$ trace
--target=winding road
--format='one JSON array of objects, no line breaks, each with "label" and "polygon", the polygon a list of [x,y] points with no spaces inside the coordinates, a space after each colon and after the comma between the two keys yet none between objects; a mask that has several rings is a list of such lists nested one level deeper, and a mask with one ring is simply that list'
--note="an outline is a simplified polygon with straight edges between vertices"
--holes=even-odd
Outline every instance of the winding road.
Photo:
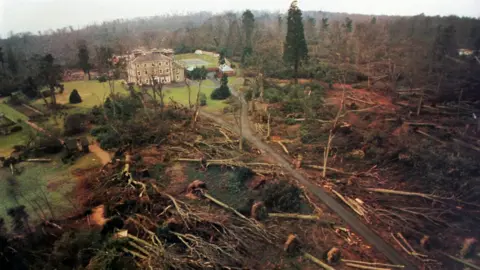
[{"label": "winding road", "polygon": [[[289,162],[281,155],[272,148],[257,137],[252,132],[248,118],[248,105],[242,94],[238,92],[234,89],[230,88],[232,94],[240,100],[243,104],[241,114],[242,136],[251,143],[268,154],[292,176],[302,185],[318,198],[350,226],[354,232],[361,236],[369,243],[375,247],[379,251],[383,253],[392,263],[405,266],[405,269],[417,269],[410,261],[405,258],[390,245],[369,228],[354,214],[348,210],[323,190],[292,168]],[[223,120],[218,116],[204,111],[200,111],[201,115],[208,118],[217,123],[239,134],[240,130]]]}]

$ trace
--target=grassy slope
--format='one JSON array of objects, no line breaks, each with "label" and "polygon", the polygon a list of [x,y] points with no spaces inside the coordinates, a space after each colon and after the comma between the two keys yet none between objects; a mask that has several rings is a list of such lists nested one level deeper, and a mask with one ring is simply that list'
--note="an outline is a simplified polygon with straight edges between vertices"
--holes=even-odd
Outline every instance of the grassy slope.
[{"label": "grassy slope", "polygon": [[[13,145],[19,145],[25,142],[28,137],[30,131],[30,127],[23,123],[19,124],[23,127],[22,131],[6,136],[0,136],[0,156],[8,156],[13,150]],[[12,120],[18,121],[19,120],[25,121],[29,119],[27,116],[17,111],[6,104],[0,102],[0,113],[2,113]]]},{"label": "grassy slope", "polygon": [[[222,109],[227,105],[223,101],[215,100],[211,100],[210,96],[213,91],[215,87],[214,83],[209,80],[202,81],[201,89],[201,93],[205,94],[207,98],[207,105],[204,109],[213,110],[217,110]],[[166,100],[169,101],[170,97],[177,102],[182,103],[180,104],[188,105],[188,89],[185,85],[184,87],[177,88],[171,88],[167,87],[165,88],[166,94]],[[191,100],[193,105],[196,101],[196,97],[198,92],[198,84],[194,82],[191,86]]]},{"label": "grassy slope", "polygon": [[29,119],[27,116],[17,111],[6,104],[2,103],[0,103],[0,113],[2,113],[12,120],[16,121],[20,120],[25,121]]},{"label": "grassy slope", "polygon": [[206,67],[207,68],[211,68],[218,67],[218,59],[219,58],[208,55],[199,55],[192,53],[188,54],[183,54],[175,55],[175,60],[194,59],[200,59],[205,61],[209,63]]},{"label": "grassy slope", "polygon": [[[0,209],[0,217],[6,218],[8,225],[11,220],[7,213],[7,209],[19,205],[24,205],[29,213],[30,220],[35,221],[39,220],[43,210],[48,219],[51,215],[44,194],[52,207],[55,215],[59,216],[73,209],[71,203],[74,199],[70,194],[76,185],[76,181],[71,172],[75,169],[82,169],[90,168],[101,165],[94,154],[89,154],[78,159],[74,165],[63,164],[57,157],[54,162],[45,164],[33,163],[28,163],[24,162],[16,166],[23,172],[16,177],[16,184],[14,187],[6,181],[7,177],[11,175],[9,169],[5,168],[0,169]],[[12,190],[18,195],[17,198],[18,202],[14,199]],[[37,210],[38,206],[42,207],[42,211]]]},{"label": "grassy slope", "polygon": [[[66,82],[64,83],[65,89],[64,93],[60,95],[57,93],[57,102],[61,104],[68,104],[72,107],[71,112],[80,112],[92,107],[96,105],[101,105],[102,103],[110,93],[110,89],[108,83],[101,83],[95,80],[89,81],[78,81]],[[77,89],[82,99],[82,102],[78,104],[69,104],[69,97],[73,89]],[[127,92],[121,84],[120,81],[115,81],[115,93],[126,94]],[[38,99],[32,104],[44,106],[44,104],[42,99]]]}]

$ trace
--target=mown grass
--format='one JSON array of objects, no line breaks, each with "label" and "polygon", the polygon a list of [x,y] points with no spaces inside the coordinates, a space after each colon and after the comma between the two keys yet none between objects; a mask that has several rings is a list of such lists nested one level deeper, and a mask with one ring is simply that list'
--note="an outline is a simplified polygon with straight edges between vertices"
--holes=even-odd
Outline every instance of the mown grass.
[{"label": "mown grass", "polygon": [[[212,81],[208,80],[203,80],[200,91],[206,95],[207,99],[207,105],[203,108],[210,110],[218,110],[222,109],[228,105],[221,100],[212,100],[210,96],[214,89],[215,89],[215,85]],[[175,87],[171,88],[169,87],[165,87],[165,96],[167,101],[170,101],[170,98],[179,103],[184,105],[188,105],[189,95],[188,91],[188,87],[184,86],[182,87]],[[190,87],[191,91],[190,96],[192,104],[196,104],[195,103],[199,88],[197,82],[193,82]]]},{"label": "mown grass", "polygon": [[[108,83],[101,83],[96,80],[91,80],[89,81],[78,81],[66,82],[64,83],[65,91],[61,94],[56,94],[57,103],[62,104],[68,104],[71,108],[70,110],[73,112],[79,112],[97,105],[101,105],[110,94],[110,88]],[[78,104],[69,104],[69,99],[71,92],[75,89],[78,91],[82,99],[82,102]],[[121,83],[121,81],[115,81],[114,88],[115,93],[123,94],[127,94],[128,92]],[[44,106],[43,99],[38,99],[32,104],[37,105]]]},{"label": "mown grass", "polygon": [[183,54],[175,55],[174,59],[176,60],[195,59],[200,59],[209,63],[206,67],[207,68],[211,68],[218,67],[218,57],[216,57],[208,55],[199,55],[192,53],[188,53],[190,54]]},{"label": "mown grass", "polygon": [[94,154],[88,154],[78,159],[74,165],[64,164],[60,161],[58,157],[53,157],[55,162],[47,163],[31,163],[25,162],[15,166],[22,172],[15,176],[16,181],[6,181],[11,175],[9,168],[4,168],[0,169],[0,218],[4,218],[10,225],[11,219],[7,214],[7,210],[18,205],[24,205],[30,218],[28,219],[34,223],[44,218],[48,219],[52,217],[52,211],[54,217],[58,217],[74,209],[74,197],[71,195],[76,185],[76,180],[71,171],[77,169],[86,169],[102,165]]},{"label": "mown grass", "polygon": [[10,120],[17,121],[19,120],[26,121],[30,119],[25,115],[12,108],[8,105],[4,103],[0,103],[0,114],[3,114],[6,115]]},{"label": "mown grass", "polygon": [[5,136],[0,135],[0,156],[9,156],[13,151],[13,147],[16,145],[21,145],[27,142],[28,138],[30,138],[30,133],[34,132],[35,131],[31,129],[31,127],[24,123],[23,123],[16,124],[22,126],[22,130],[18,132]]},{"label": "mown grass", "polygon": [[6,136],[0,135],[0,156],[6,156],[10,155],[13,150],[13,146],[22,144],[28,139],[30,131],[32,132],[31,128],[27,124],[20,122],[30,120],[27,116],[19,112],[12,108],[8,105],[0,102],[0,114],[4,114],[6,116],[11,120],[15,121],[20,123],[18,125],[22,126],[22,131],[17,132]]}]

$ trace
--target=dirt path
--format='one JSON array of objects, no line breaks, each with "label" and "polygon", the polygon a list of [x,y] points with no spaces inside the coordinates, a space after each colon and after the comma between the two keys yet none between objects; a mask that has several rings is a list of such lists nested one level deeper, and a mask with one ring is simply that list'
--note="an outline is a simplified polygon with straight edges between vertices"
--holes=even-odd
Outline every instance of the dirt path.
[{"label": "dirt path", "polygon": [[89,148],[90,152],[95,154],[100,160],[102,164],[103,165],[107,164],[111,162],[111,158],[109,153],[101,148],[100,147],[100,146],[96,144],[91,144],[93,145],[89,145]]},{"label": "dirt path", "polygon": [[[406,269],[418,269],[374,232],[370,229],[356,216],[319,187],[311,182],[297,171],[293,169],[288,161],[271,147],[255,136],[250,127],[250,123],[248,119],[248,106],[243,96],[235,90],[231,88],[232,95],[236,96],[243,103],[242,110],[242,118],[241,116],[243,137],[253,144],[259,149],[267,153],[291,175],[297,179],[297,181],[318,198],[350,226],[354,231],[386,256],[394,264],[404,265]],[[223,120],[217,115],[201,111],[201,115],[210,119],[223,126],[227,127],[231,130],[240,133],[239,129],[235,127]]]}]

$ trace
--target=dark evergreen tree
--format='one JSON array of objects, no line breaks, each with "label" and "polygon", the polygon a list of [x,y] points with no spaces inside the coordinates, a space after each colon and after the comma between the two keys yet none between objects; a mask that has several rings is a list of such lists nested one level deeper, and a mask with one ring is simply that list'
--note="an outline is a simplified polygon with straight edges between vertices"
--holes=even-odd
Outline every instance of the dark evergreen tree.
[{"label": "dark evergreen tree", "polygon": [[245,47],[242,54],[242,63],[245,64],[247,58],[251,55],[253,51],[252,46],[252,37],[255,23],[255,19],[253,13],[249,10],[247,10],[243,13],[242,18],[242,23],[245,35]]},{"label": "dark evergreen tree", "polygon": [[329,19],[327,18],[322,18],[322,30],[327,30],[329,26]]},{"label": "dark evergreen tree", "polygon": [[59,82],[61,78],[61,67],[54,63],[55,59],[51,54],[47,54],[42,58],[40,60],[40,78],[41,84],[46,86],[50,89],[51,105],[55,107],[56,103],[55,88],[59,86]]},{"label": "dark evergreen tree", "polygon": [[207,76],[208,71],[207,70],[205,67],[206,66],[203,66],[200,68],[197,67],[190,72],[188,73],[188,77],[193,80],[202,81],[200,80],[205,80]]},{"label": "dark evergreen tree", "polygon": [[288,12],[288,23],[286,39],[284,46],[284,55],[283,57],[285,62],[293,66],[294,78],[296,84],[298,80],[298,71],[301,61],[308,59],[308,50],[305,38],[304,28],[302,18],[302,13],[297,4],[296,0],[292,2],[292,3]]},{"label": "dark evergreen tree", "polygon": [[219,65],[223,65],[227,62],[225,60],[226,54],[227,52],[225,48],[223,48],[220,50],[219,57]]},{"label": "dark evergreen tree", "polygon": [[78,52],[78,63],[79,67],[83,70],[86,75],[88,75],[88,80],[92,79],[91,78],[90,73],[91,65],[89,62],[90,57],[89,56],[89,52],[85,42],[83,42],[79,45]]},{"label": "dark evergreen tree", "polygon": [[224,74],[221,79],[221,83],[220,87],[214,90],[211,95],[211,99],[216,100],[223,100],[229,97],[230,97],[231,93],[229,88],[228,85],[228,76],[225,74]]},{"label": "dark evergreen tree", "polygon": [[17,60],[15,57],[15,55],[13,50],[11,47],[7,47],[7,62],[8,68],[13,75],[17,75],[18,73],[18,65]]},{"label": "dark evergreen tree", "polygon": [[72,104],[77,104],[82,102],[81,96],[79,94],[77,90],[78,89],[74,89],[71,93],[69,97],[69,102]]},{"label": "dark evergreen tree", "polygon": [[0,62],[3,70],[4,64],[4,58],[3,49],[4,48],[0,47]]},{"label": "dark evergreen tree", "polygon": [[343,26],[346,30],[347,33],[351,33],[353,30],[353,21],[348,17],[346,17]]}]

